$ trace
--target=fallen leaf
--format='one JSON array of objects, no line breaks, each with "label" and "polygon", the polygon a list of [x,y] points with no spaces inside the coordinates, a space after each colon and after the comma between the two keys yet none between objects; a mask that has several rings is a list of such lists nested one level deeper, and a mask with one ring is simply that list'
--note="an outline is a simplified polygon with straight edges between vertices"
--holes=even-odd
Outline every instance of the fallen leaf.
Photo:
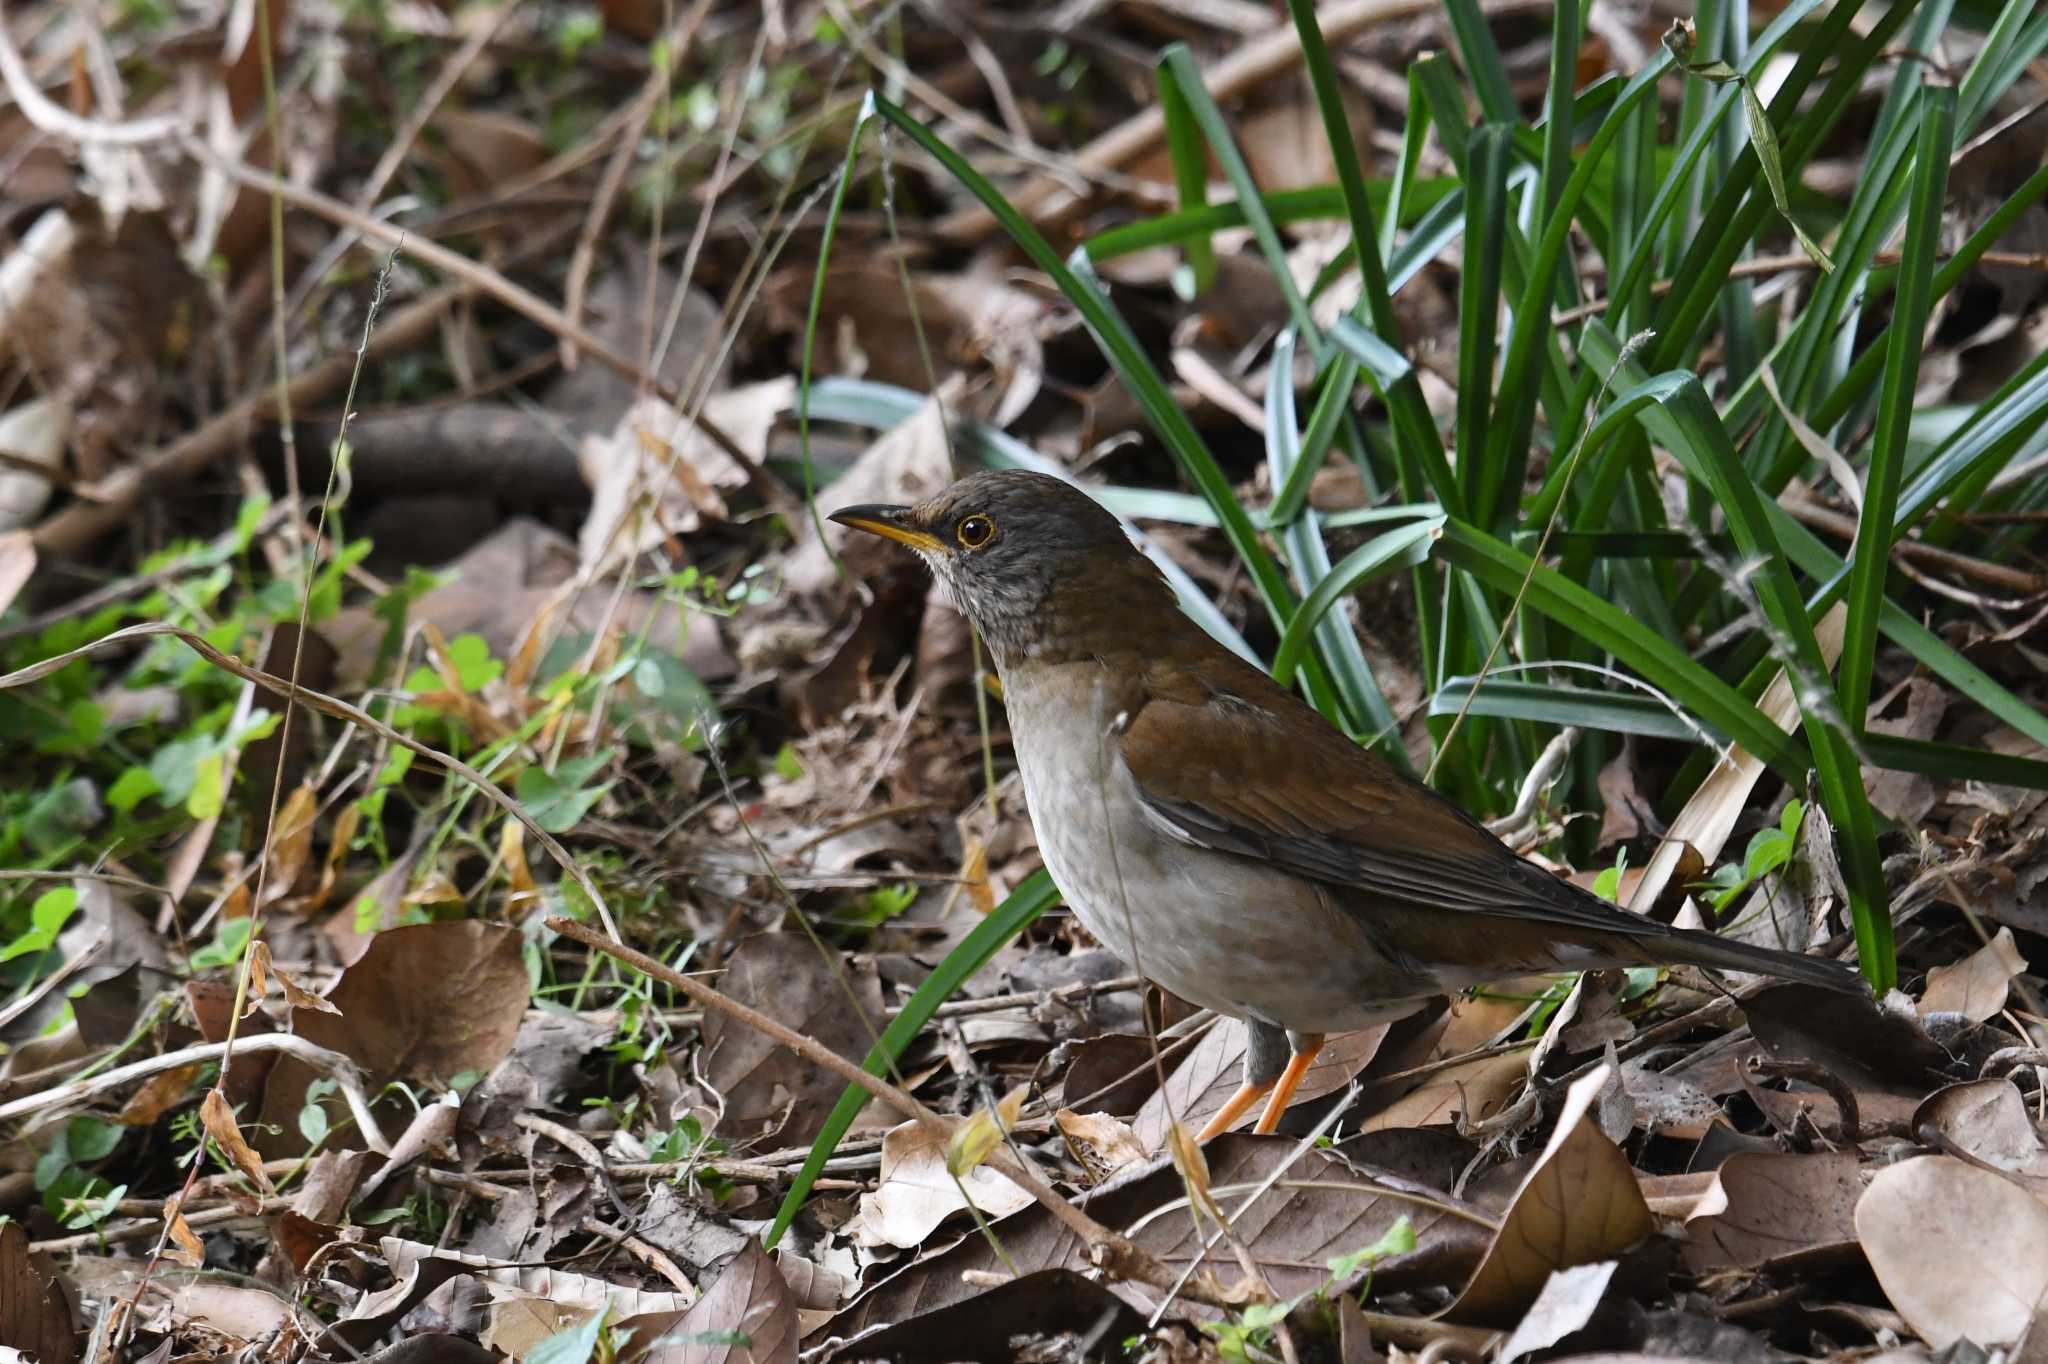
[{"label": "fallen leaf", "polygon": [[1837,1258],[1856,1243],[1855,1208],[1863,1189],[1854,1152],[1739,1153],[1719,1166],[1714,1183],[1686,1220],[1684,1256],[1688,1270],[1701,1275],[1732,1268],[1750,1269],[1781,1265],[1792,1258]]},{"label": "fallen leaf", "polygon": [[27,1231],[19,1219],[11,1218],[0,1226],[0,1343],[42,1364],[73,1364],[79,1352],[70,1290],[49,1256],[32,1252]]},{"label": "fallen leaf", "polygon": [[167,1201],[164,1206],[167,1236],[166,1255],[189,1268],[197,1269],[203,1266],[205,1257],[203,1245],[182,1215],[182,1194]]},{"label": "fallen leaf", "polygon": [[946,1360],[1011,1360],[1025,1357],[1016,1349],[1019,1341],[1088,1337],[1113,1343],[1143,1334],[1146,1319],[1104,1284],[1068,1269],[1055,1268],[1033,1272],[939,1308],[883,1325],[846,1343],[830,1358],[931,1362]]},{"label": "fallen leaf", "polygon": [[1919,1007],[1922,1017],[1936,1013],[1954,1013],[1981,1024],[2005,1008],[2010,981],[2027,970],[2028,963],[2017,948],[2011,929],[2003,926],[1993,938],[1960,962],[1931,968]]},{"label": "fallen leaf", "polygon": [[[840,477],[818,492],[815,506],[820,517],[847,506],[873,502],[908,504],[924,500],[952,482],[951,452],[946,420],[961,391],[958,381],[948,381],[914,413],[873,442]],[[782,577],[786,588],[801,595],[820,593],[838,580],[840,571],[814,527],[801,527],[801,543],[785,560]],[[841,557],[857,568],[866,563],[885,565],[896,561],[887,556],[896,549],[869,535],[836,525],[828,532]]]},{"label": "fallen leaf", "polygon": [[1089,1184],[1099,1184],[1121,1170],[1143,1162],[1149,1154],[1129,1126],[1108,1113],[1078,1114],[1066,1108],[1054,1113],[1054,1121],[1071,1154],[1087,1173]]},{"label": "fallen leaf", "polygon": [[1654,1225],[1626,1156],[1601,1132],[1591,1112],[1613,1072],[1604,1064],[1574,1083],[1567,1093],[1550,1141],[1517,1190],[1483,1261],[1445,1315],[1460,1321],[1511,1323],[1535,1300],[1552,1271],[1611,1258],[1649,1236]]},{"label": "fallen leaf", "polygon": [[[1376,1264],[1373,1283],[1380,1289],[1463,1280],[1477,1264],[1493,1232],[1491,1216],[1426,1182],[1438,1174],[1447,1141],[1408,1142],[1404,1132],[1395,1140],[1368,1139],[1358,1158],[1374,1165],[1370,1177],[1351,1164],[1353,1143],[1298,1152],[1296,1144],[1234,1133],[1217,1138],[1201,1152],[1235,1231],[1277,1295],[1287,1297],[1328,1286],[1332,1260],[1374,1244],[1405,1216],[1417,1241],[1416,1251]],[[971,1271],[1026,1274],[1054,1267],[1090,1271],[1087,1247],[1042,1207],[1033,1204],[996,1224],[994,1230],[1010,1262],[1007,1266],[984,1237],[970,1236],[875,1285],[833,1319],[828,1332],[842,1336],[972,1298],[979,1290],[960,1276]],[[1185,1182],[1171,1164],[1156,1157],[1147,1171],[1132,1171],[1076,1200],[1092,1218],[1122,1229],[1176,1275],[1198,1263],[1216,1266],[1218,1251],[1207,1244],[1210,1229],[1198,1229],[1184,1204]],[[1286,1169],[1266,1194],[1248,1197],[1285,1165]],[[1413,1168],[1399,1164],[1401,1147],[1421,1157]]]},{"label": "fallen leaf", "polygon": [[1549,1348],[1587,1324],[1603,1298],[1618,1264],[1610,1260],[1553,1271],[1538,1296],[1499,1352],[1499,1364],[1510,1364],[1522,1355]]},{"label": "fallen leaf", "polygon": [[795,1364],[798,1342],[796,1311],[789,1291],[774,1263],[762,1252],[757,1242],[750,1241],[647,1355],[650,1364]]},{"label": "fallen leaf", "polygon": [[1860,1242],[1889,1300],[1918,1334],[1939,1351],[1965,1339],[1980,1347],[2008,1346],[2027,1333],[2048,1290],[2048,1207],[2002,1176],[1945,1156],[1913,1158],[1879,1171],[1857,1205],[1854,1220]]},{"label": "fallen leaf", "polygon": [[[591,507],[578,534],[580,561],[586,570],[628,561],[669,535],[693,532],[707,515],[723,519],[726,510],[718,489],[744,486],[747,477],[728,453],[668,401],[649,397],[632,406],[609,434],[586,436],[578,449],[578,465],[592,491]],[[713,394],[703,405],[703,420],[726,434],[755,463],[766,453],[769,431],[794,398],[795,380],[787,377]]]},{"label": "fallen leaf", "polygon": [[0,533],[0,613],[5,611],[33,575],[38,557],[28,531],[17,530]]},{"label": "fallen leaf", "polygon": [[1512,1052],[1465,1061],[1433,1074],[1414,1089],[1364,1120],[1358,1129],[1365,1132],[1455,1124],[1461,1119],[1470,1122],[1494,1116],[1525,1078],[1525,1058]]},{"label": "fallen leaf", "polygon": [[[69,404],[55,395],[33,399],[0,415],[0,452],[55,471],[60,470],[72,417]],[[32,527],[53,494],[53,479],[40,476],[21,465],[11,462],[0,466],[0,534],[0,545],[5,543],[7,535]],[[4,608],[11,594],[0,589],[0,610]]]},{"label": "fallen leaf", "polygon": [[[872,961],[827,961],[809,940],[792,933],[768,933],[743,939],[729,957],[719,986],[729,997],[759,1009],[843,1056],[863,1056],[879,1034],[882,1009],[879,982]],[[722,1013],[711,1013],[703,1024],[704,1079],[725,1099],[720,1135],[728,1140],[747,1144],[773,1138],[785,1144],[805,1144],[814,1136],[844,1088],[844,1081]]]},{"label": "fallen leaf", "polygon": [[[519,929],[470,919],[395,927],[372,935],[361,957],[348,966],[324,998],[328,1009],[294,1009],[292,1029],[316,1044],[351,1057],[373,1078],[442,1085],[465,1073],[487,1075],[511,1049],[527,1007],[529,986]],[[280,1056],[265,1085],[262,1122],[279,1130],[258,1137],[265,1150],[280,1156],[304,1150],[297,1119],[315,1072],[302,1061]],[[407,1121],[414,1109],[401,1099],[389,1108],[395,1121]]]},{"label": "fallen leaf", "polygon": [[1000,1218],[1033,1202],[1031,1196],[993,1168],[979,1165],[956,1179],[947,1166],[947,1148],[958,1123],[908,1121],[890,1130],[883,1139],[879,1184],[874,1192],[862,1194],[852,1236],[859,1245],[890,1245],[911,1250],[921,1245],[949,1216],[966,1211],[969,1198],[986,1218]]},{"label": "fallen leaf", "polygon": [[1912,1116],[1911,1129],[1916,1138],[1951,1155],[2017,1176],[2038,1196],[2048,1197],[2048,1149],[2028,1112],[2020,1091],[2009,1079],[1993,1077],[1948,1086],[1927,1097]]}]

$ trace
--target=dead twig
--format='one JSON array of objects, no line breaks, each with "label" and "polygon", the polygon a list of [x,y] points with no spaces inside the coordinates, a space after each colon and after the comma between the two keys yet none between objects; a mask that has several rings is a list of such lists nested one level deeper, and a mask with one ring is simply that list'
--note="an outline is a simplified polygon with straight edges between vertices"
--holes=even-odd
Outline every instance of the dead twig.
[{"label": "dead twig", "polygon": [[[706,1009],[718,1011],[774,1040],[805,1059],[862,1088],[912,1121],[936,1123],[940,1117],[910,1094],[884,1078],[872,1074],[816,1041],[688,976],[577,921],[557,916],[547,919],[547,927],[683,993]],[[1023,1189],[1086,1246],[1089,1261],[1113,1277],[1170,1290],[1178,1277],[1148,1252],[1098,1222],[1058,1194],[1036,1169],[999,1146],[988,1163]],[[1221,1306],[1231,1305],[1221,1285],[1197,1282],[1184,1290],[1190,1297]]]}]

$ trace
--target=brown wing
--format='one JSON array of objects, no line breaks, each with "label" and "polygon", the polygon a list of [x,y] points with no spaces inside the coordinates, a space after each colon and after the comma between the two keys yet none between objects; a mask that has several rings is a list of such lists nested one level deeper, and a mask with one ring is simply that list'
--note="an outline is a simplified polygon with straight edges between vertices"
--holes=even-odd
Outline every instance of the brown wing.
[{"label": "brown wing", "polygon": [[1206,659],[1200,676],[1167,663],[1148,667],[1146,694],[1121,740],[1121,752],[1148,814],[1166,834],[1192,845],[1269,862],[1305,877],[1367,893],[1340,901],[1370,915],[1394,944],[1425,960],[1540,964],[1561,945],[1583,947],[1603,960],[1685,962],[1776,974],[1839,988],[1856,989],[1854,975],[1840,965],[1665,926],[1619,909],[1521,859],[1458,807],[1357,745],[1256,669],[1231,658],[1226,666]]}]

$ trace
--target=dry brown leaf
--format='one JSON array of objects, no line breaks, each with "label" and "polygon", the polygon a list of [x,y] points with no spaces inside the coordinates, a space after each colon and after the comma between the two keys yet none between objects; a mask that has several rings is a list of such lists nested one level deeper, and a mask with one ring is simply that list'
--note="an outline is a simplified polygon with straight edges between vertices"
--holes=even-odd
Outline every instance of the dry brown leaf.
[{"label": "dry brown leaf", "polygon": [[339,874],[361,816],[358,803],[348,802],[336,815],[328,849],[317,884],[307,896],[293,906],[300,914],[311,916],[324,907],[339,879]]},{"label": "dry brown leaf", "polygon": [[2048,1208],[2003,1176],[1942,1155],[1913,1158],[1879,1171],[1857,1205],[1854,1221],[1861,1244],[1889,1300],[1917,1333],[1938,1350],[1966,1339],[1982,1348],[2012,1344],[2030,1330],[2048,1290]]},{"label": "dry brown leaf", "polygon": [[779,1364],[794,1364],[799,1343],[795,1305],[780,1272],[755,1241],[750,1243],[727,1264],[700,1299],[676,1322],[665,1343],[648,1352],[646,1364]]},{"label": "dry brown leaf", "polygon": [[203,1266],[205,1260],[204,1247],[183,1216],[181,1195],[165,1201],[164,1214],[167,1226],[166,1255],[189,1268],[197,1269]]},{"label": "dry brown leaf", "polygon": [[78,1358],[78,1337],[73,1316],[71,1292],[49,1256],[31,1252],[28,1234],[19,1218],[10,1218],[0,1226],[0,1342],[42,1364],[70,1364]]},{"label": "dry brown leaf", "polygon": [[525,854],[523,827],[515,820],[508,818],[502,824],[499,842],[499,857],[507,878],[509,889],[507,908],[508,916],[517,919],[538,901],[538,889]]},{"label": "dry brown leaf", "polygon": [[244,1018],[254,1013],[260,1008],[268,986],[271,958],[268,942],[260,937],[248,944],[247,953],[248,987],[243,1013]]},{"label": "dry brown leaf", "polygon": [[1525,1078],[1524,1057],[1510,1053],[1478,1058],[1442,1070],[1424,1080],[1422,1084],[1361,1122],[1361,1132],[1455,1124],[1458,1120],[1476,1121],[1496,1115]]},{"label": "dry brown leaf", "polygon": [[[61,466],[71,421],[70,405],[58,396],[42,396],[0,414],[0,452],[55,470]],[[0,561],[4,561],[15,533],[32,527],[53,493],[52,481],[16,464],[0,465]],[[4,610],[13,595],[5,590],[5,572],[0,570],[0,610]]]},{"label": "dry brown leaf", "polygon": [[209,1090],[202,1103],[201,1120],[207,1134],[240,1172],[266,1194],[273,1192],[273,1187],[258,1155],[243,1138],[234,1116],[220,1090],[216,1088]]},{"label": "dry brown leaf", "polygon": [[1601,1131],[1591,1112],[1613,1072],[1604,1064],[1574,1083],[1568,1091],[1550,1141],[1518,1189],[1483,1261],[1446,1314],[1454,1319],[1488,1323],[1512,1323],[1534,1301],[1553,1271],[1611,1258],[1649,1236],[1654,1226],[1627,1158]]},{"label": "dry brown leaf", "polygon": [[[720,987],[731,997],[763,1011],[841,1055],[862,1055],[872,1046],[881,1026],[881,991],[873,960],[827,960],[811,942],[793,933],[766,933],[743,939],[730,955]],[[729,1141],[750,1143],[771,1138],[783,1144],[809,1143],[840,1095],[844,1081],[777,1045],[757,1031],[720,1013],[707,1016],[704,1025],[704,1079],[725,1099],[719,1135]]]},{"label": "dry brown leaf", "polygon": [[891,1245],[909,1250],[917,1247],[948,1218],[968,1207],[961,1190],[987,1218],[1000,1218],[1033,1202],[1031,1196],[993,1168],[978,1165],[956,1180],[947,1165],[947,1148],[959,1122],[943,1120],[930,1124],[908,1121],[890,1130],[883,1139],[880,1178],[877,1190],[860,1196],[858,1219],[852,1230],[853,1240],[864,1246]]},{"label": "dry brown leaf", "polygon": [[471,194],[489,190],[545,162],[549,151],[539,131],[526,121],[495,111],[443,108],[436,111],[431,124],[446,150],[437,158],[460,194]]},{"label": "dry brown leaf", "polygon": [[1993,1077],[1948,1086],[1925,1098],[1914,1114],[1910,1128],[1917,1139],[1952,1155],[2008,1173],[2023,1181],[2037,1195],[2048,1199],[2048,1149],[2028,1112],[2022,1094],[2010,1079]]},{"label": "dry brown leaf", "polygon": [[1588,1324],[1599,1305],[1618,1265],[1610,1260],[1553,1271],[1532,1305],[1499,1352],[1498,1364],[1510,1364],[1524,1354],[1547,1349]]},{"label": "dry brown leaf", "polygon": [[273,824],[268,853],[270,866],[262,897],[267,905],[289,895],[310,862],[315,821],[318,814],[318,795],[311,785],[302,783],[293,790],[280,808]]},{"label": "dry brown leaf", "polygon": [[1760,1268],[1815,1253],[1834,1259],[1856,1242],[1854,1211],[1863,1188],[1854,1151],[1801,1154],[1752,1152],[1735,1154],[1718,1169],[1714,1185],[1688,1216],[1685,1227],[1685,1260],[1688,1270],[1703,1275],[1719,1270]]},{"label": "dry brown leaf", "polygon": [[1062,1108],[1054,1114],[1054,1121],[1070,1153],[1086,1172],[1089,1184],[1099,1184],[1120,1170],[1144,1162],[1148,1153],[1129,1126],[1108,1113],[1079,1114]]},{"label": "dry brown leaf", "polygon": [[[723,519],[726,510],[717,489],[742,486],[747,478],[728,454],[664,400],[649,398],[632,406],[609,434],[585,436],[578,450],[578,465],[592,492],[591,507],[578,534],[581,566],[588,569],[622,562],[659,543],[665,535],[693,532],[706,516]],[[770,429],[794,399],[795,379],[785,378],[716,393],[704,403],[703,418],[727,434],[756,463],[765,453]]]},{"label": "dry brown leaf", "polygon": [[37,560],[35,548],[28,532],[17,530],[0,534],[0,611],[5,611],[33,575]]},{"label": "dry brown leaf", "polygon": [[1984,1022],[2005,1008],[2010,981],[2028,969],[2028,962],[2019,952],[2010,928],[2001,927],[1996,936],[1958,963],[1931,968],[1919,1007],[1922,1017],[1938,1012],[1959,1014],[1973,1022]]},{"label": "dry brown leaf", "polygon": [[342,1011],[325,998],[302,987],[287,973],[273,963],[270,968],[271,973],[276,979],[289,1004],[294,1008],[302,1008],[338,1016]]},{"label": "dry brown leaf", "polygon": [[195,1063],[156,1073],[144,1082],[125,1101],[115,1120],[125,1125],[144,1127],[152,1125],[166,1113],[183,1102],[189,1088],[205,1069],[202,1064]]}]

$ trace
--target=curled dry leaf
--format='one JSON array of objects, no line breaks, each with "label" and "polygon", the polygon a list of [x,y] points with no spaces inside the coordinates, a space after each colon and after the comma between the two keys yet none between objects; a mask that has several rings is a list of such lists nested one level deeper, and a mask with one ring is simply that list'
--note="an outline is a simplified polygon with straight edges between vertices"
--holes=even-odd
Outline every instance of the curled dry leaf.
[{"label": "curled dry leaf", "polygon": [[1931,968],[1919,1007],[1922,1017],[1937,1013],[1954,1013],[1980,1024],[2004,1009],[2010,982],[2028,968],[2028,962],[2019,952],[2010,928],[2001,927],[1995,937],[1958,963]]},{"label": "curled dry leaf", "polygon": [[265,904],[276,902],[289,894],[310,862],[315,821],[318,814],[318,795],[311,785],[302,783],[293,790],[279,810],[273,825],[268,847],[270,869],[264,885],[263,900]]},{"label": "curled dry leaf", "polygon": [[1600,1130],[1591,1112],[1613,1072],[1604,1064],[1571,1085],[1552,1136],[1535,1165],[1517,1190],[1485,1256],[1447,1315],[1456,1320],[1511,1323],[1534,1301],[1553,1271],[1613,1257],[1650,1235],[1652,1220],[1626,1156]]},{"label": "curled dry leaf", "polygon": [[164,1207],[167,1235],[165,1253],[172,1259],[189,1268],[197,1269],[203,1266],[205,1258],[203,1245],[183,1216],[182,1207],[183,1198],[181,1194],[166,1201]]},{"label": "curled dry leaf", "polygon": [[219,1088],[208,1090],[201,1107],[201,1120],[207,1134],[240,1172],[267,1195],[274,1190],[261,1159],[243,1138],[233,1113]]},{"label": "curled dry leaf", "polygon": [[35,548],[29,533],[23,529],[0,533],[0,611],[5,611],[33,575],[37,560]]},{"label": "curled dry leaf", "polygon": [[1686,1268],[1699,1275],[1732,1268],[1748,1269],[1782,1265],[1792,1258],[1838,1258],[1856,1242],[1855,1207],[1863,1189],[1856,1155],[1850,1151],[1803,1154],[1752,1152],[1735,1154],[1718,1169],[1714,1182],[1685,1223]]},{"label": "curled dry leaf", "polygon": [[[722,519],[727,512],[719,489],[743,486],[747,477],[723,449],[665,400],[649,398],[634,405],[607,436],[586,436],[578,452],[579,467],[592,490],[592,505],[577,538],[584,569],[622,562],[659,543],[666,534],[692,532],[706,516]],[[795,380],[787,377],[713,394],[703,405],[703,417],[728,435],[756,463],[765,453],[770,429],[794,398]]]},{"label": "curled dry leaf", "polygon": [[1914,1114],[1910,1128],[1916,1138],[1951,1155],[2007,1173],[2023,1182],[2038,1197],[2048,1198],[2048,1149],[2027,1110],[2019,1089],[2007,1078],[1987,1078],[1946,1087],[1927,1097]]},{"label": "curled dry leaf", "polygon": [[979,1165],[956,1177],[948,1168],[948,1153],[956,1131],[967,1124],[939,1121],[930,1124],[908,1121],[890,1130],[883,1139],[880,1181],[876,1191],[861,1195],[853,1237],[860,1244],[916,1248],[948,1218],[967,1209],[969,1200],[989,1219],[1005,1216],[1033,1202],[1030,1195],[992,1168]]},{"label": "curled dry leaf", "polygon": [[946,1164],[949,1173],[963,1177],[976,1169],[1001,1142],[1018,1120],[1028,1093],[1027,1086],[1018,1085],[1002,1098],[993,1110],[985,1107],[974,1112],[958,1125],[947,1143]]},{"label": "curled dry leaf", "polygon": [[2002,1176],[1943,1155],[1910,1159],[1879,1172],[1857,1205],[1854,1220],[1859,1239],[1884,1292],[1913,1329],[1938,1350],[1965,1339],[1983,1348],[2012,1344],[2035,1325],[2048,1285],[2048,1207]]}]

